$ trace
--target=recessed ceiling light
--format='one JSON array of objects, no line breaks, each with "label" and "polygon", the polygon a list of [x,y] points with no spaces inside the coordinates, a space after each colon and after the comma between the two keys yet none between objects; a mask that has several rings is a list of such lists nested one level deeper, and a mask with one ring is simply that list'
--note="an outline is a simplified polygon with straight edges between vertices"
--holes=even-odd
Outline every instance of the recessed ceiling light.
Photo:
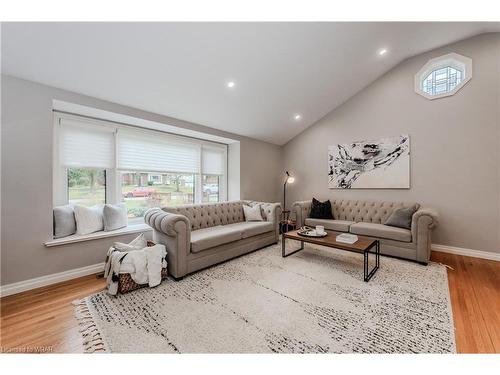
[{"label": "recessed ceiling light", "polygon": [[294,117],[295,120],[298,121],[302,119],[302,116],[299,114],[295,114]]},{"label": "recessed ceiling light", "polygon": [[226,84],[228,88],[234,88],[235,86],[235,82],[233,81],[228,81],[230,82],[226,82],[228,83]]},{"label": "recessed ceiling light", "polygon": [[384,48],[384,49],[379,50],[378,54],[381,56],[385,55],[388,51],[388,50]]}]

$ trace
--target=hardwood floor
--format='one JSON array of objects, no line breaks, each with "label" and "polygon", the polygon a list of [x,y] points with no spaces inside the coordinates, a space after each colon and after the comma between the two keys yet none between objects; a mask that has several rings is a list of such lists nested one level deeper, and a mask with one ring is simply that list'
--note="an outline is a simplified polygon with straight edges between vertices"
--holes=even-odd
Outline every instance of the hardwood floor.
[{"label": "hardwood floor", "polygon": [[73,301],[103,290],[105,286],[105,282],[102,278],[98,279],[95,275],[92,275],[5,297],[0,300],[1,308],[0,345],[3,352],[31,352],[76,353],[83,352],[82,340],[78,324],[73,314],[74,310]]},{"label": "hardwood floor", "polygon": [[[49,352],[62,353],[83,351],[78,325],[73,315],[72,301],[100,291],[105,287],[104,281],[92,275],[3,298],[1,299],[0,344],[2,352]],[[443,253],[433,252],[432,260],[448,265],[454,269],[448,269],[449,283],[456,334],[457,350],[461,353],[500,353],[500,262]]]},{"label": "hardwood floor", "polygon": [[500,353],[500,262],[456,255],[434,252],[430,259],[451,266],[453,270],[448,269],[448,275],[456,335],[457,351],[461,353]]}]

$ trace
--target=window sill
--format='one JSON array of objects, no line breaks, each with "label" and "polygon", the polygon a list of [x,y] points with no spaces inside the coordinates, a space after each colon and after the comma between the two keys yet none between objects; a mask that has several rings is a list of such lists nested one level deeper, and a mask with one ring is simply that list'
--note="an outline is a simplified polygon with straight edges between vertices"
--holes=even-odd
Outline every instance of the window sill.
[{"label": "window sill", "polygon": [[152,230],[152,228],[146,224],[142,223],[143,224],[136,224],[127,226],[127,227],[112,231],[101,231],[85,235],[73,235],[61,238],[51,240],[44,243],[45,247],[51,247],[80,242],[117,236],[128,234],[137,233],[147,232]]}]

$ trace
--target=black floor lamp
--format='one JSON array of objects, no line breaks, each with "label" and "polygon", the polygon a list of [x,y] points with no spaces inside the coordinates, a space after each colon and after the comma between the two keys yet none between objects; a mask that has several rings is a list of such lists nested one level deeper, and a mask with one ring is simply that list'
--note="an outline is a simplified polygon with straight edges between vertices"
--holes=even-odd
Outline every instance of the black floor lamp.
[{"label": "black floor lamp", "polygon": [[288,171],[285,172],[286,176],[285,181],[283,187],[283,218],[284,220],[288,220],[288,215],[290,212],[290,211],[286,209],[286,189],[287,183],[291,183],[290,184],[294,183],[294,177],[290,175]]}]

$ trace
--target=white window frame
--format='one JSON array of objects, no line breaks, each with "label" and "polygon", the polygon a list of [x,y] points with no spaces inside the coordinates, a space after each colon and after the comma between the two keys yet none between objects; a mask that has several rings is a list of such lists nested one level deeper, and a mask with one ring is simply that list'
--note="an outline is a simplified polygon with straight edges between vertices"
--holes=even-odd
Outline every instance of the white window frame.
[{"label": "white window frame", "polygon": [[[61,165],[60,160],[59,140],[60,134],[60,126],[61,119],[70,119],[89,124],[110,127],[114,128],[115,160],[116,167],[117,149],[116,135],[120,128],[136,128],[138,126],[115,123],[111,121],[104,120],[92,119],[82,116],[58,112],[54,110],[53,143],[53,206],[65,205],[69,203],[68,198],[67,169]],[[228,146],[227,144],[174,134],[175,136],[193,140],[200,146],[200,167],[202,164],[202,147],[216,144],[224,146],[224,173],[219,180],[219,202],[227,201],[228,167],[227,159],[228,153]],[[115,168],[110,169],[106,169],[106,203],[115,204],[122,202],[121,171]],[[199,174],[195,174],[194,184],[194,204],[202,203],[202,169]],[[141,131],[150,132],[158,132],[160,131],[144,128],[140,128]],[[166,173],[173,173],[170,171],[165,171],[157,174]],[[128,221],[133,223],[135,218]],[[173,134],[164,132],[160,133]],[[142,220],[140,217],[137,221]]]},{"label": "white window frame", "polygon": [[[414,83],[414,89],[416,93],[430,100],[432,100],[451,96],[458,92],[472,77],[472,59],[468,57],[460,55],[456,53],[452,53],[434,58],[428,61],[419,71],[415,76]],[[430,73],[436,70],[445,67],[451,67],[461,71],[463,75],[461,82],[451,91],[436,95],[431,95],[423,90],[423,83]]]}]

